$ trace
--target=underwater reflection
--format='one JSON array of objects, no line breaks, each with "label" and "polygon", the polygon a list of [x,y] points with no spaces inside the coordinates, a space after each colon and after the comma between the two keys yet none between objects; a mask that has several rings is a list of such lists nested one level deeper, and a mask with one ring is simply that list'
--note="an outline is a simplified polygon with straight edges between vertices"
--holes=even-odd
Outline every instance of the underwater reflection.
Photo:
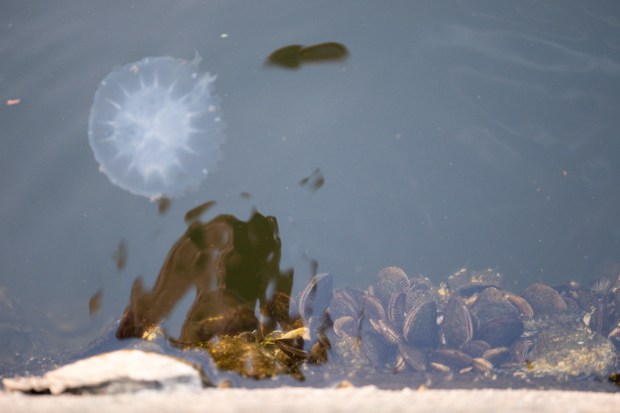
[{"label": "underwater reflection", "polygon": [[[139,278],[134,282],[129,303],[122,317],[116,333],[117,338],[144,337],[172,312],[174,307],[191,288],[196,288],[196,297],[185,319],[178,341],[185,344],[193,344],[205,342],[215,335],[234,334],[259,328],[264,334],[272,331],[277,324],[286,324],[288,316],[288,302],[293,282],[293,271],[280,271],[281,242],[279,237],[277,219],[255,212],[246,223],[231,215],[220,215],[206,223],[193,220],[185,233],[170,250],[153,289],[147,291]],[[258,316],[254,311],[258,304],[261,310]]]}]

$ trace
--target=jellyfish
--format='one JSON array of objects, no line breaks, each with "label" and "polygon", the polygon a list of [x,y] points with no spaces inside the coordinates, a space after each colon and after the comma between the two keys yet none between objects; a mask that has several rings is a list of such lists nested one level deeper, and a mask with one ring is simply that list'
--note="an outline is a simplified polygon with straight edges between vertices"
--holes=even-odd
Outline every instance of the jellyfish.
[{"label": "jellyfish", "polygon": [[219,98],[211,93],[211,86],[215,79],[211,74],[199,72],[200,58],[197,53],[192,61],[169,57],[150,57],[115,69],[103,79],[96,92],[90,114],[88,130],[89,143],[101,170],[113,184],[134,194],[157,199],[163,197],[178,197],[195,190],[214,168],[221,156],[221,147],[225,140],[219,105]]}]

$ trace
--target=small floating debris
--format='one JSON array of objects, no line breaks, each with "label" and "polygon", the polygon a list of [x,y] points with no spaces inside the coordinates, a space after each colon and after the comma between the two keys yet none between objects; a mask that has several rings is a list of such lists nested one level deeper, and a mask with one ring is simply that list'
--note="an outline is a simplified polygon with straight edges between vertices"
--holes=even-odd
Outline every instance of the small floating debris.
[{"label": "small floating debris", "polygon": [[304,46],[296,44],[283,47],[278,49],[270,54],[267,63],[291,69],[297,68],[303,63],[318,63],[343,60],[348,57],[348,50],[344,45],[334,42],[327,42],[314,45]]},{"label": "small floating debris", "polygon": [[126,265],[128,253],[127,250],[127,245],[125,241],[121,240],[116,250],[113,254],[113,259],[115,260],[118,271],[123,271]]},{"label": "small floating debris", "polygon": [[268,59],[268,63],[287,68],[298,68],[300,65],[300,50],[304,47],[300,45],[289,45],[276,50],[269,55]]},{"label": "small floating debris", "polygon": [[216,201],[208,201],[188,211],[185,215],[184,219],[187,224],[191,223],[199,220],[202,215],[216,204]]},{"label": "small floating debris", "polygon": [[202,381],[200,371],[190,364],[170,356],[137,350],[120,350],[102,354],[78,361],[48,372],[42,376],[7,378],[3,379],[4,386],[9,390],[30,393],[50,393],[54,395],[65,393],[81,394],[85,393],[104,394],[130,392],[147,389],[158,389],[180,385],[195,387],[202,387]]},{"label": "small floating debris", "polygon": [[172,203],[171,199],[166,197],[159,197],[157,200],[159,214],[162,215],[166,213],[169,209]]},{"label": "small floating debris", "polygon": [[348,51],[345,46],[339,43],[331,42],[327,42],[302,48],[299,52],[302,61],[306,63],[309,62],[318,62],[342,60],[348,56]]},{"label": "small floating debris", "polygon": [[90,318],[92,318],[100,311],[101,307],[101,302],[103,295],[103,293],[101,289],[100,289],[90,298],[89,303],[89,314]]},{"label": "small floating debris", "polygon": [[21,99],[9,99],[6,101],[6,105],[9,106],[13,106],[18,105],[21,101]]},{"label": "small floating debris", "polygon": [[325,181],[324,177],[319,168],[317,168],[311,175],[300,180],[299,185],[303,187],[307,187],[311,191],[313,192],[319,189],[324,185]]}]

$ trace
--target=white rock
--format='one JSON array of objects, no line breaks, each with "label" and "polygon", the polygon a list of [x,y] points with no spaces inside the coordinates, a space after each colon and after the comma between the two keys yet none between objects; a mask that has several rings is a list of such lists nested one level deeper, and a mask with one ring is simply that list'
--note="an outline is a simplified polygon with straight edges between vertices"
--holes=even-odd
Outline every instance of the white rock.
[{"label": "white rock", "polygon": [[192,365],[187,362],[165,355],[137,350],[119,350],[113,352],[101,354],[72,363],[46,373],[42,376],[7,378],[2,380],[5,388],[9,390],[27,392],[33,391],[42,392],[49,390],[51,394],[59,394],[69,390],[75,390],[83,388],[94,388],[119,383],[119,389],[125,388],[136,389],[142,383],[158,384],[165,386],[180,384],[193,387],[202,387],[201,373]]}]

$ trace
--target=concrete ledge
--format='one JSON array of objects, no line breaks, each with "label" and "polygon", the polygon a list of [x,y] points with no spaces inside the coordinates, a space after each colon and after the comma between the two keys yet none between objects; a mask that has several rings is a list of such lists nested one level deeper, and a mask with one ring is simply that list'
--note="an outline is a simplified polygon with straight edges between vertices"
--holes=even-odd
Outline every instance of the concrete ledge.
[{"label": "concrete ledge", "polygon": [[501,412],[514,413],[518,412],[579,413],[617,413],[620,405],[620,393],[602,393],[567,391],[509,390],[486,389],[480,390],[430,390],[420,391],[407,389],[398,391],[380,390],[372,386],[357,388],[331,389],[296,388],[258,389],[214,389],[194,390],[180,389],[172,391],[146,391],[130,394],[91,396],[62,395],[56,396],[35,396],[16,393],[0,392],[0,412],[6,413],[19,412],[115,412],[147,413],[160,412],[213,412],[282,413],[301,412],[305,413],[320,412],[379,412],[383,413],[422,412],[453,413],[470,412],[494,413]]}]

